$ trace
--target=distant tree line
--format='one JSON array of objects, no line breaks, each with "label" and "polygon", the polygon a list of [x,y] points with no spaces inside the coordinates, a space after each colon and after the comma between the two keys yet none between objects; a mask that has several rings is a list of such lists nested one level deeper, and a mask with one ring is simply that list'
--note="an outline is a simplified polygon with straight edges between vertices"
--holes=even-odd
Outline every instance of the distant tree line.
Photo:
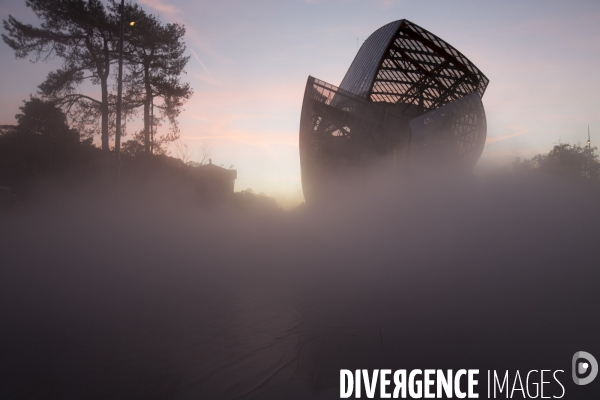
[{"label": "distant tree line", "polygon": [[[189,59],[185,54],[186,47],[184,42],[185,28],[177,23],[164,24],[155,16],[147,13],[138,5],[128,1],[122,9],[119,0],[109,0],[107,7],[101,0],[25,0],[26,5],[35,12],[41,23],[39,27],[20,22],[11,15],[3,23],[5,31],[1,37],[15,52],[16,58],[29,58],[35,62],[57,57],[62,59],[62,67],[49,73],[45,81],[40,84],[37,96],[65,112],[71,127],[77,129],[85,140],[99,133],[102,153],[107,157],[111,155],[110,140],[116,129],[115,125],[117,73],[121,16],[126,22],[123,37],[124,83],[123,106],[123,126],[141,111],[144,128],[122,147],[126,153],[163,154],[167,144],[178,138],[177,118],[184,104],[193,93],[189,85],[180,80]],[[170,130],[165,135],[156,135],[156,129],[166,120]],[[119,154],[121,144],[117,141],[112,152]],[[91,90],[89,84],[98,87],[97,91]]]},{"label": "distant tree line", "polygon": [[561,177],[572,178],[579,178],[588,179],[596,181],[600,180],[600,164],[598,155],[596,153],[597,147],[563,144],[556,144],[548,154],[539,154],[530,159],[523,159],[517,158],[513,165],[513,169],[520,174],[535,174]]},{"label": "distant tree line", "polygon": [[[16,116],[17,125],[0,126],[0,215],[6,210],[5,186],[10,188],[13,199],[8,207],[17,209],[34,203],[46,196],[61,192],[63,188],[79,191],[86,187],[93,189],[97,186],[97,178],[104,175],[104,155],[101,149],[93,144],[92,138],[82,138],[78,130],[68,126],[66,114],[56,104],[36,98],[24,102]],[[163,195],[184,195],[206,205],[224,202],[242,209],[269,210],[278,208],[274,200],[262,194],[255,194],[250,190],[233,193],[221,189],[222,181],[214,182],[202,163],[185,161],[185,156],[176,158],[163,154],[156,154],[146,160],[138,154],[123,151],[121,178],[124,188],[144,191],[146,182],[152,194],[158,191]],[[209,157],[207,152],[200,154],[202,158]],[[202,151],[210,151],[209,147],[203,146]]]}]

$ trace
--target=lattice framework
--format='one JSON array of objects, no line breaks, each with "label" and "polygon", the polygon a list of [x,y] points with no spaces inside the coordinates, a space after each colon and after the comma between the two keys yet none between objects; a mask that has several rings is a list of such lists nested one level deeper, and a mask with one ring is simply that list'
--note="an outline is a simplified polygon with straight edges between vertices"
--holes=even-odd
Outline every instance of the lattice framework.
[{"label": "lattice framework", "polygon": [[369,94],[372,101],[379,102],[413,104],[419,107],[419,114],[429,111],[476,91],[483,96],[489,81],[465,56],[453,47],[433,34],[409,21],[403,20],[394,39],[390,44],[383,57],[372,84]]}]

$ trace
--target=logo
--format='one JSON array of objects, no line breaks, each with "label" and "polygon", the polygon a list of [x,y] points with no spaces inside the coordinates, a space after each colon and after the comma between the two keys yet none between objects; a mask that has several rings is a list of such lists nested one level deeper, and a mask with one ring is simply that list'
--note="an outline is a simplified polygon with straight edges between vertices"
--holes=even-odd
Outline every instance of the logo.
[{"label": "logo", "polygon": [[[592,382],[596,377],[598,373],[598,365],[597,361],[591,354],[584,351],[579,351],[574,354],[572,361],[572,376],[575,384],[580,385],[586,385]],[[585,376],[587,373],[587,376],[581,378],[578,376]]]}]

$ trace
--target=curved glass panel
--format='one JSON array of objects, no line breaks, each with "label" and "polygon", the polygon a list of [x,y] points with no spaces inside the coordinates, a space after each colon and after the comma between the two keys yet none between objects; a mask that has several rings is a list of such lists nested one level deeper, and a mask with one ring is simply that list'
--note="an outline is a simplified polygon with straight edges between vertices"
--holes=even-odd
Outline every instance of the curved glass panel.
[{"label": "curved glass panel", "polygon": [[381,27],[367,39],[357,54],[339,88],[309,76],[305,91],[300,124],[300,155],[303,189],[307,202],[327,197],[335,183],[349,173],[369,170],[369,164],[417,169],[437,166],[467,168],[474,167],[482,152],[486,137],[486,118],[481,99],[490,81],[462,53],[433,34],[407,20],[399,20]]},{"label": "curved glass panel", "polygon": [[375,75],[379,67],[381,60],[389,45],[398,31],[400,25],[403,20],[398,20],[381,27],[367,38],[361,47],[340,85],[340,88],[354,94],[365,97],[368,97]]},{"label": "curved glass panel", "polygon": [[341,83],[340,88],[360,96],[370,98],[373,102],[398,103],[412,104],[418,107],[418,115],[427,112],[476,91],[482,97],[490,80],[466,57],[452,46],[430,32],[407,20],[399,20],[388,24],[375,31],[362,45],[353,62]]},{"label": "curved glass panel", "polygon": [[458,165],[473,168],[482,153],[486,138],[486,121],[484,108],[479,93],[475,92],[467,96],[413,119],[409,122],[411,133],[410,155],[413,162],[426,162],[430,164]]},{"label": "curved glass panel", "polygon": [[387,107],[373,103],[366,99],[309,76],[305,92],[302,109],[299,140],[303,190],[306,198],[313,197],[315,192],[323,191],[322,186],[326,180],[355,166],[363,165],[367,158],[384,155],[388,147],[386,131]]}]

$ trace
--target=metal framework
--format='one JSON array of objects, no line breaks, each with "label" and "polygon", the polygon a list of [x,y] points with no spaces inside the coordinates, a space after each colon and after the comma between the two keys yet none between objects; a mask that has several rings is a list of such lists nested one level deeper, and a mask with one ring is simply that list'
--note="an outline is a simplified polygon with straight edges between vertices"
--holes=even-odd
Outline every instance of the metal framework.
[{"label": "metal framework", "polygon": [[364,42],[339,87],[309,77],[305,91],[300,124],[300,152],[303,188],[306,200],[310,201],[324,191],[326,186],[341,173],[363,165],[370,160],[392,158],[395,166],[399,156],[414,164],[415,160],[425,160],[429,163],[449,164],[472,168],[480,157],[486,137],[485,113],[481,99],[490,81],[465,56],[449,44],[426,30],[407,20],[398,20],[381,27]]}]

